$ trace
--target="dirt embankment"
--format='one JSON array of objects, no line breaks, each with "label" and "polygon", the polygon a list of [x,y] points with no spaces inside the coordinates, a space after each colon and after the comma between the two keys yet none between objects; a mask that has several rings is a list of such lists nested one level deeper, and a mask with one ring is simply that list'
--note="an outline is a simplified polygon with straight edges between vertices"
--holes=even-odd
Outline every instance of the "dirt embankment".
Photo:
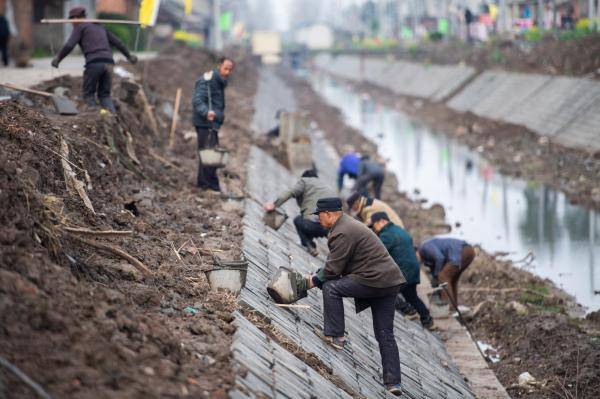
[{"label": "dirt embankment", "polygon": [[471,45],[461,41],[430,43],[400,54],[401,58],[423,62],[442,64],[452,64],[463,63],[472,66],[481,71],[492,68],[501,68],[507,70],[519,72],[558,75],[580,76],[595,79],[600,79],[600,34],[592,34],[585,37],[567,40],[562,40],[552,37],[545,37],[536,42],[531,42],[516,40],[493,40],[486,43],[479,43]]},{"label": "dirt embankment", "polygon": [[[230,350],[235,299],[228,295],[211,292],[202,271],[212,266],[212,254],[228,259],[240,256],[242,203],[227,202],[194,189],[196,168],[196,138],[191,125],[190,97],[196,77],[214,66],[215,56],[206,52],[179,47],[160,53],[157,58],[128,69],[136,73],[137,81],[147,88],[147,95],[156,108],[159,135],[155,137],[141,102],[118,101],[119,116],[102,115],[96,110],[87,110],[74,117],[60,117],[37,99],[33,108],[14,100],[0,106],[0,200],[4,207],[0,215],[0,354],[44,387],[54,397],[102,398],[225,397],[234,380]],[[227,122],[222,130],[223,144],[232,149],[232,161],[223,173],[223,190],[242,193],[245,161],[251,136],[244,127],[250,125],[255,84],[255,67],[238,53],[238,68],[227,90]],[[32,398],[32,390],[0,366],[0,397]],[[170,121],[167,103],[172,103],[177,86],[183,88],[182,113],[173,149],[165,149]],[[65,166],[69,167],[89,197],[95,213],[86,208],[75,187],[66,188]],[[66,77],[40,85],[44,87],[66,86],[84,109],[79,97],[81,79]],[[133,231],[127,235],[105,236],[78,233],[69,228]],[[119,248],[143,264],[132,263],[100,246]],[[121,79],[115,77],[113,92],[118,99]],[[68,145],[68,156],[60,147]]]},{"label": "dirt embankment", "polygon": [[[500,260],[478,249],[476,259],[461,279],[461,303],[470,306],[473,310],[470,322],[477,339],[490,344],[497,349],[501,360],[491,366],[512,397],[525,398],[553,398],[596,397],[600,391],[600,321],[599,312],[592,313],[585,320],[567,317],[568,309],[573,305],[569,296],[556,288],[553,284],[517,267],[510,262]],[[329,105],[313,91],[307,83],[289,74],[283,75],[295,90],[300,108],[307,110],[340,153],[344,144],[352,144],[358,148],[375,150],[375,145],[367,140],[356,130],[346,125],[339,111]],[[404,193],[398,193],[394,175],[386,177],[382,198],[397,210],[416,242],[433,235],[447,232],[450,226],[445,224],[443,208],[437,204],[428,209],[409,200]],[[517,386],[518,375],[529,371],[536,379],[538,383],[526,388]]]}]

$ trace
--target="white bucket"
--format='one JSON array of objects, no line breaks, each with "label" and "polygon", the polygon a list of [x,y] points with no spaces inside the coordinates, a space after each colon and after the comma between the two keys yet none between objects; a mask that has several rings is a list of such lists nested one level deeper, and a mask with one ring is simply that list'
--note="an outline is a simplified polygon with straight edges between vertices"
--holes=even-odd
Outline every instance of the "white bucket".
[{"label": "white bucket", "polygon": [[245,285],[246,281],[248,262],[245,260],[224,262],[216,260],[213,269],[205,272],[210,286],[212,290],[221,289],[225,289],[237,295]]},{"label": "white bucket", "polygon": [[199,150],[199,156],[202,162],[203,166],[215,167],[220,168],[224,167],[227,165],[229,158],[229,152],[226,148],[220,147],[216,147],[214,148],[210,148]]}]

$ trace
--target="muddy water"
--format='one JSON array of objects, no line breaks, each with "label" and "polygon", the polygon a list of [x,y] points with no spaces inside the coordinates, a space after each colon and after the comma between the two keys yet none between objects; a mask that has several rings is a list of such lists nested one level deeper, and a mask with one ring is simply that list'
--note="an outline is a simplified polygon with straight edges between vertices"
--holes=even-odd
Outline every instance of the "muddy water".
[{"label": "muddy water", "polygon": [[445,207],[448,222],[454,226],[450,235],[479,244],[490,253],[503,252],[519,266],[530,270],[536,274],[550,279],[573,296],[590,311],[600,309],[600,213],[571,205],[564,194],[537,184],[504,176],[492,165],[486,162],[478,153],[438,132],[432,131],[422,124],[402,113],[381,105],[367,94],[356,92],[349,86],[326,75],[314,75],[310,79],[313,86],[329,103],[341,109],[348,123],[379,144],[380,154],[389,160],[388,166],[398,177],[400,190],[407,192],[413,199],[427,199],[429,204],[440,203]]}]

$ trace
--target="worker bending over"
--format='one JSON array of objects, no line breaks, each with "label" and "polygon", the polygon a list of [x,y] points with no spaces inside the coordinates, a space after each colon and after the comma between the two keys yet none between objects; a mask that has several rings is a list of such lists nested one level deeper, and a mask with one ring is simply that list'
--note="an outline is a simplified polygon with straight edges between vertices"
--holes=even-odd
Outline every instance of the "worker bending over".
[{"label": "worker bending over", "polygon": [[[419,246],[417,255],[422,262],[431,269],[432,278],[432,286],[436,287],[440,283],[447,283],[448,287],[447,291],[454,306],[458,307],[458,282],[461,275],[473,261],[475,256],[474,248],[469,244],[462,240],[451,238],[443,238],[439,237],[430,239],[425,241]],[[446,290],[442,294],[442,299],[447,300]]]},{"label": "worker bending over", "polygon": [[311,169],[305,171],[302,176],[292,188],[281,193],[275,201],[262,205],[266,211],[272,211],[276,208],[280,207],[290,199],[295,198],[301,212],[293,221],[302,245],[311,255],[318,256],[318,252],[314,239],[327,236],[327,230],[320,225],[317,216],[312,214],[316,208],[318,199],[322,198],[331,197],[335,195],[334,191],[324,182],[319,178],[316,170]]},{"label": "worker bending over", "polygon": [[370,226],[379,237],[388,251],[390,255],[400,269],[407,280],[406,284],[401,287],[400,292],[406,301],[418,312],[422,326],[427,329],[434,330],[434,323],[429,311],[417,294],[417,286],[420,282],[420,269],[418,260],[415,251],[412,237],[405,230],[391,222],[389,216],[384,212],[377,212],[372,215]]},{"label": "worker bending over", "polygon": [[[57,56],[52,60],[51,65],[57,69],[62,60],[72,51],[78,43],[85,57],[85,67],[83,77],[83,99],[88,106],[97,106],[96,95],[101,106],[112,113],[116,112],[115,106],[111,96],[111,90],[114,61],[112,53],[111,46],[115,47],[134,65],[137,61],[137,57],[129,52],[125,45],[102,25],[89,22],[73,22],[73,32]],[[86,8],[78,6],[73,8],[69,12],[69,19],[86,19]]]}]

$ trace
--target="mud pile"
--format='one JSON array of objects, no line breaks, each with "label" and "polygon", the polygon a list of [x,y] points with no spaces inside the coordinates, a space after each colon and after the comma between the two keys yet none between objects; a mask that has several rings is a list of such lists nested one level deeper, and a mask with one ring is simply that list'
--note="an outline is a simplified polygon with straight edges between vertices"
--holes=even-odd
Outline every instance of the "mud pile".
[{"label": "mud pile", "polygon": [[[489,355],[499,356],[499,362],[490,365],[512,397],[527,398],[555,398],[576,397],[595,397],[600,391],[600,376],[597,371],[600,366],[600,319],[595,313],[584,319],[571,318],[568,314],[578,307],[568,295],[555,287],[551,281],[542,279],[502,259],[500,254],[489,254],[479,248],[474,262],[461,278],[460,303],[472,308],[469,321],[477,340],[490,344],[497,350]],[[342,154],[345,144],[351,144],[360,151],[375,152],[376,146],[364,138],[359,131],[346,125],[340,112],[329,105],[312,90],[309,84],[289,74],[281,72],[295,90],[300,108],[306,109],[337,150]],[[444,221],[445,213],[443,207],[435,204],[426,209],[420,204],[410,201],[405,193],[398,193],[395,176],[387,174],[382,198],[396,209],[416,242],[436,234],[446,233],[453,228]],[[527,387],[518,386],[518,375],[527,371],[535,377],[536,383]]]},{"label": "mud pile", "polygon": [[[197,166],[195,134],[191,125],[190,97],[196,77],[214,66],[215,55],[178,46],[161,54],[155,59],[130,69],[156,111],[158,130],[154,130],[142,103],[119,101],[117,117],[87,109],[75,117],[60,117],[33,98],[5,103],[0,108],[0,199],[4,209],[0,216],[0,353],[56,397],[106,398],[155,397],[224,397],[234,378],[230,358],[234,297],[210,291],[203,270],[211,268],[214,256],[229,260],[240,257],[242,205],[235,201],[226,201],[193,188]],[[232,161],[223,173],[223,192],[241,193],[245,174],[243,167],[251,136],[245,129],[250,123],[255,84],[249,77],[255,67],[238,53],[238,76],[231,79],[227,94],[228,108],[222,143],[232,149]],[[32,391],[4,369],[0,367],[0,397],[32,397]],[[184,88],[180,120],[172,149],[166,147],[170,119],[167,104],[172,104],[177,86]],[[69,89],[77,100],[82,79],[66,77],[42,84],[42,88],[57,86]],[[117,235],[90,234],[84,230],[130,232]],[[118,99],[122,78],[115,77],[113,92]]]}]

